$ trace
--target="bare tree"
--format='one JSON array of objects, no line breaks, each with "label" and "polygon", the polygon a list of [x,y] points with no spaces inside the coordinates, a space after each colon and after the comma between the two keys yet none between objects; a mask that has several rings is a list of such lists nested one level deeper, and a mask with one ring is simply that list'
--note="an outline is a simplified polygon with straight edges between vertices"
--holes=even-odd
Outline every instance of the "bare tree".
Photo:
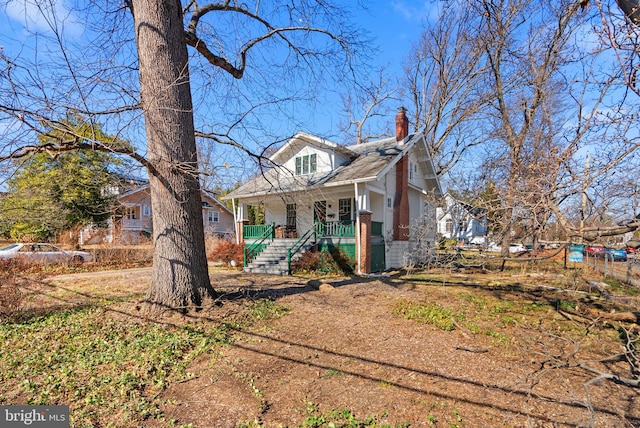
[{"label": "bare tree", "polygon": [[380,117],[388,118],[390,109],[389,102],[398,100],[398,89],[393,86],[390,78],[386,76],[385,68],[383,68],[378,71],[377,80],[370,79],[365,85],[356,85],[355,90],[349,91],[348,95],[343,96],[343,102],[346,113],[348,117],[348,123],[342,126],[346,139],[352,144],[353,140],[358,144],[364,143],[371,139],[378,139],[383,137],[392,136],[386,125],[383,130],[378,130],[368,127],[375,118]]},{"label": "bare tree", "polygon": [[[248,137],[250,130],[261,127],[259,108],[269,103],[285,111],[289,100],[312,99],[314,94],[298,95],[306,90],[299,82],[320,82],[323,76],[317,71],[331,68],[343,78],[354,75],[351,61],[360,36],[343,18],[349,15],[329,2],[321,0],[296,0],[275,4],[224,1],[207,3],[148,0],[131,0],[122,5],[95,3],[62,16],[53,1],[39,0],[24,15],[39,13],[46,23],[46,33],[34,33],[33,41],[43,41],[49,53],[41,56],[30,44],[23,52],[3,52],[1,57],[6,66],[3,75],[1,113],[7,143],[1,154],[3,159],[17,158],[44,151],[52,153],[78,149],[92,149],[130,155],[148,170],[151,185],[155,246],[153,276],[148,298],[149,302],[162,307],[183,308],[201,304],[204,298],[216,295],[208,278],[203,236],[199,176],[203,169],[199,161],[195,135],[258,159],[278,139],[267,136],[258,145],[256,132]],[[81,139],[56,119],[68,111],[77,111],[93,122],[106,121],[107,130],[117,129],[118,140],[103,142],[89,138]],[[142,140],[138,131],[142,112],[145,120],[146,148],[120,143],[125,132],[133,139]],[[45,129],[56,129],[58,137],[55,144],[42,145],[30,142]],[[74,39],[64,32],[73,17],[84,24],[87,35]],[[262,75],[262,94],[238,82],[257,82]],[[140,87],[134,83],[139,72]],[[232,159],[218,156],[222,163]],[[9,1],[4,6],[14,6],[17,2]],[[25,52],[34,53],[29,61]]]},{"label": "bare tree", "polygon": [[426,26],[418,41],[413,47],[404,67],[404,90],[412,99],[415,130],[424,132],[438,175],[443,176],[454,167],[472,147],[483,142],[484,137],[477,131],[477,125],[483,114],[483,107],[489,99],[480,83],[483,67],[482,59],[483,55],[482,47],[476,39],[479,22],[472,12],[463,5],[445,5],[436,20]]},{"label": "bare tree", "polygon": [[[607,96],[601,98],[602,109],[594,113],[588,138],[598,143],[592,150],[592,161],[584,166],[565,160],[565,177],[571,177],[574,182],[573,188],[564,179],[563,190],[550,207],[571,239],[591,241],[635,231],[640,227],[640,221],[637,217],[639,200],[635,179],[628,183],[626,171],[637,169],[639,140],[636,132],[638,120],[639,88],[636,79],[640,57],[640,46],[637,2],[622,0],[616,6],[598,1],[593,2],[597,14],[588,28],[594,40],[589,56],[600,60],[599,73],[590,74],[592,82],[609,88]],[[560,207],[565,200],[573,201],[573,206],[577,205],[576,197],[579,193],[583,199],[580,218],[574,218]]]},{"label": "bare tree", "polygon": [[187,49],[182,22],[182,6],[178,0],[161,2],[145,0],[133,0],[130,5],[134,16],[139,63],[141,90],[141,104],[145,115],[148,155],[148,168],[152,200],[154,251],[152,282],[147,298],[150,302],[167,307],[185,307],[190,304],[201,305],[203,297],[214,297],[215,293],[210,283],[205,251],[200,189],[190,87]]}]

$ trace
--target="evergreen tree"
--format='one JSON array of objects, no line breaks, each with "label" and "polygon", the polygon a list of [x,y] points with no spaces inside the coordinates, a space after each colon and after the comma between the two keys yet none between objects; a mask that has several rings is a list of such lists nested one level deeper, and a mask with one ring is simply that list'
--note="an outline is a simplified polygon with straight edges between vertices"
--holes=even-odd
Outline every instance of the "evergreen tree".
[{"label": "evergreen tree", "polygon": [[[111,191],[118,178],[109,168],[120,163],[116,157],[109,153],[87,150],[77,150],[53,154],[43,151],[18,161],[14,175],[8,182],[8,189],[0,204],[3,232],[14,239],[47,240],[72,227],[93,223],[102,224],[110,217],[115,196]],[[40,135],[38,144],[45,146],[56,133],[53,129],[51,136]],[[81,122],[65,121],[78,130],[87,125]],[[112,139],[108,136],[103,134],[89,138]]]}]

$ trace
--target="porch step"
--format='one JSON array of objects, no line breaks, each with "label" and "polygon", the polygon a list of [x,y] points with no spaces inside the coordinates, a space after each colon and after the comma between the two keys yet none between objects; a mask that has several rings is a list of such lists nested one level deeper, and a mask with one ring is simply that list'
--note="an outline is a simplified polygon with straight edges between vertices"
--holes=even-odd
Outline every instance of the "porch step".
[{"label": "porch step", "polygon": [[[244,268],[244,272],[282,275],[288,275],[287,250],[296,243],[297,239],[275,239],[256,257]],[[293,258],[294,260],[309,248],[312,244],[308,244],[299,251]]]}]

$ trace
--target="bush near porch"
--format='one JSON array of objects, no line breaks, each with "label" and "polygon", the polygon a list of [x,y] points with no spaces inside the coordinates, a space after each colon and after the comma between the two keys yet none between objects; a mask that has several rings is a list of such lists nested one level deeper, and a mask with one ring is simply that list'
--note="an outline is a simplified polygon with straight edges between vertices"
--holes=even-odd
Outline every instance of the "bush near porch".
[{"label": "bush near porch", "polygon": [[328,251],[309,251],[304,253],[296,260],[292,262],[291,270],[293,274],[311,274],[334,275],[351,275],[354,271],[355,263],[353,259],[349,257],[339,247],[335,247]]}]

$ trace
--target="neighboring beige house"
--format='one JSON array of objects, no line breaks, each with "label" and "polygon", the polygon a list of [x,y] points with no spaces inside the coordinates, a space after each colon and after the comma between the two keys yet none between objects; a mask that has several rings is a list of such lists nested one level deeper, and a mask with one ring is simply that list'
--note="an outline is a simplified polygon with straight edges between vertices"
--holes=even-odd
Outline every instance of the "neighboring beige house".
[{"label": "neighboring beige house", "polygon": [[[234,201],[238,241],[244,241],[251,250],[247,270],[286,274],[292,257],[304,245],[315,245],[324,250],[338,247],[354,260],[357,272],[364,273],[402,267],[416,247],[435,248],[435,200],[443,195],[422,133],[409,134],[406,113],[402,107],[396,117],[396,136],[366,143],[344,146],[307,133],[297,133],[269,159],[275,166],[224,197]],[[247,219],[247,205],[261,206],[264,211],[266,225],[249,225]],[[261,254],[253,260],[255,246],[271,258],[260,262]],[[420,227],[429,233],[413,233]],[[277,246],[281,248],[276,255],[272,249]]]},{"label": "neighboring beige house", "polygon": [[[120,206],[112,218],[111,229],[112,240],[128,243],[134,243],[146,238],[151,238],[153,230],[151,200],[149,184],[120,195],[118,199]],[[234,236],[234,219],[232,211],[215,198],[215,194],[202,190],[202,218],[206,235],[214,235],[227,238]]]}]

